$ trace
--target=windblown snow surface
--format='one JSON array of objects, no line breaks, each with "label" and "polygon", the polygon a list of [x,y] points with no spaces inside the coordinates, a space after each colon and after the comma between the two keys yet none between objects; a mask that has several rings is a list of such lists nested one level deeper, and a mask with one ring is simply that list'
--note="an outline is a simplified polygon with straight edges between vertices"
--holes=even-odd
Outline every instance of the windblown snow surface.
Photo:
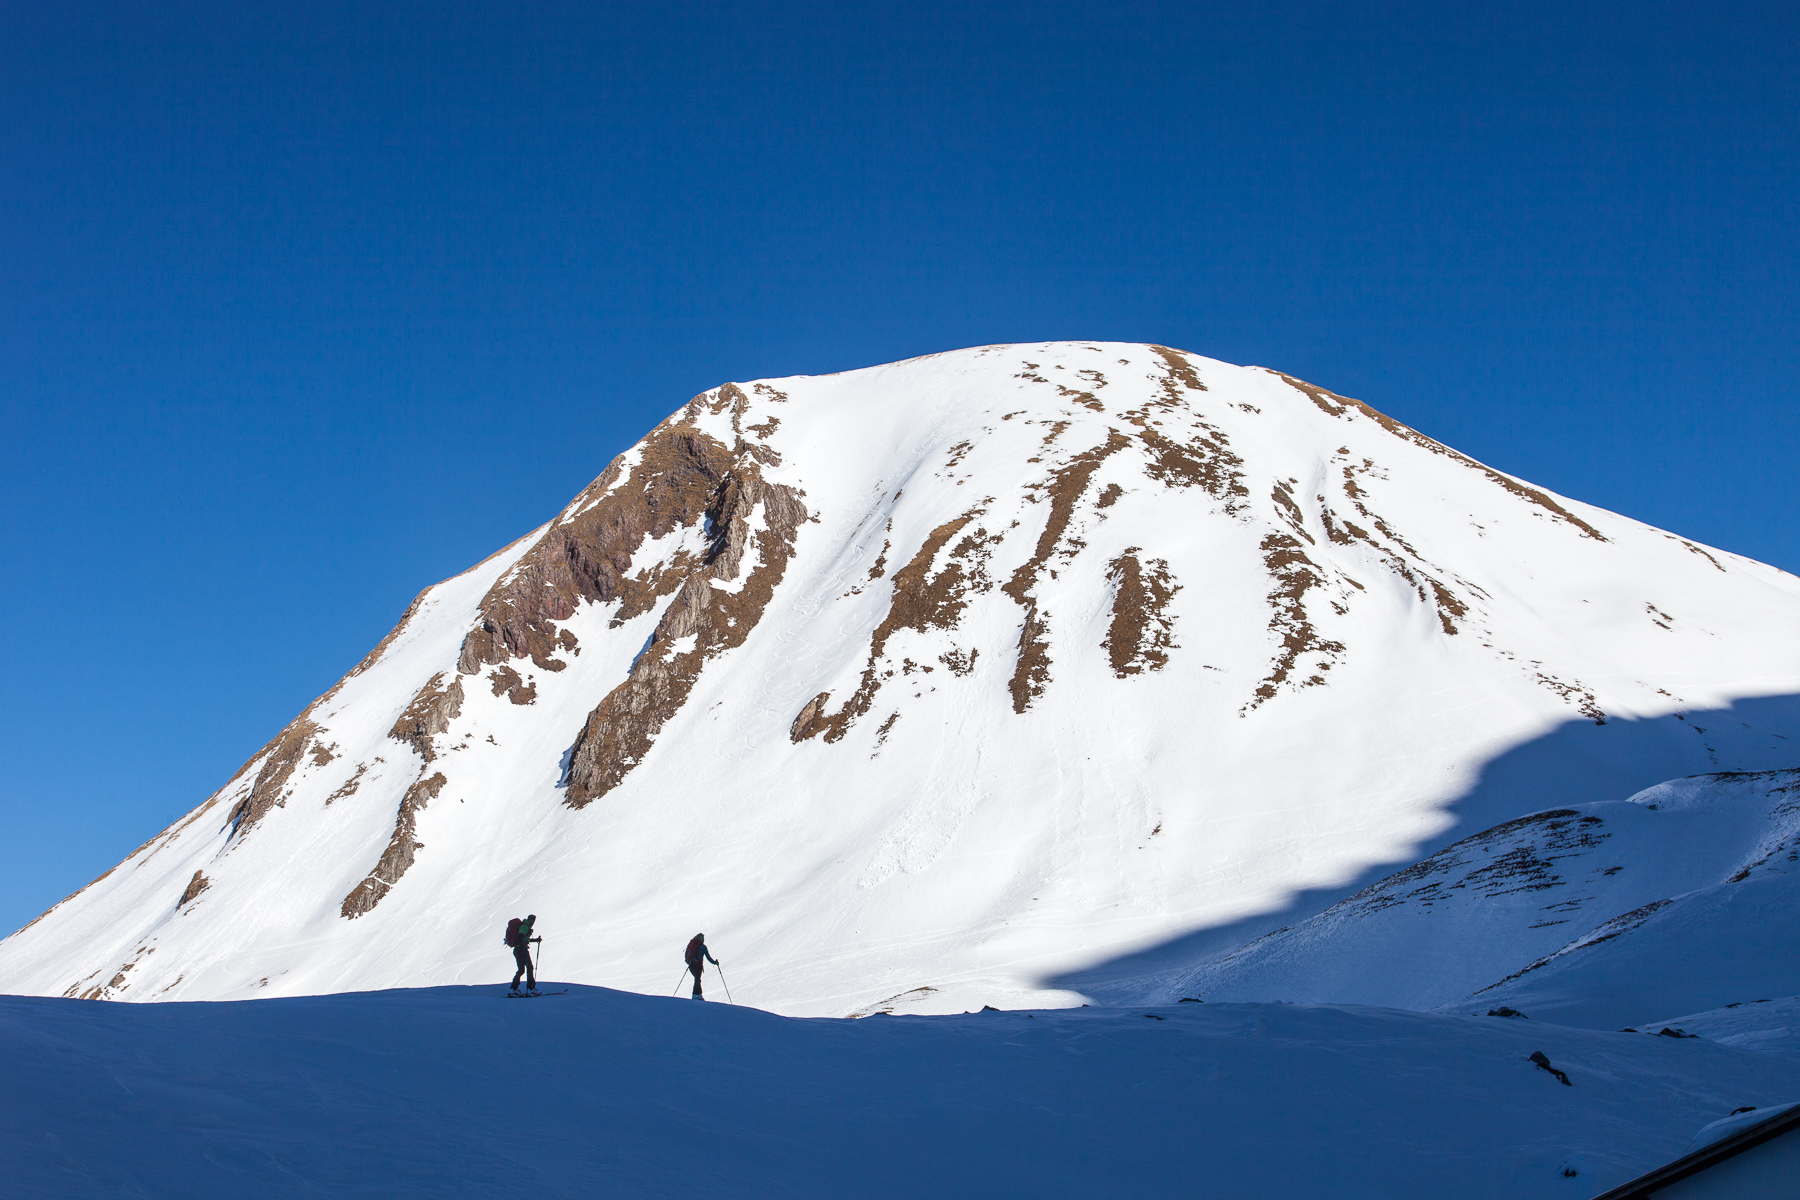
[{"label": "windblown snow surface", "polygon": [[[725,385],[695,398],[622,456],[550,523],[418,597],[391,635],[202,804],[100,879],[0,944],[0,1056],[10,1075],[5,1130],[31,1178],[70,1194],[475,1195],[511,1183],[554,1195],[1124,1194],[1177,1187],[1198,1196],[1587,1196],[1679,1152],[1700,1124],[1800,1096],[1791,1036],[1795,697],[1800,694],[1800,580],[1549,492],[1478,464],[1359,403],[1280,374],[1145,345],[1073,342],[971,349],[844,374]],[[576,982],[563,997],[502,1001],[505,918],[535,911],[548,977]],[[704,928],[747,1012],[666,1000],[687,938]],[[1661,1037],[1653,1021],[1681,1011],[1720,1036]],[[1536,1049],[1569,1074],[1571,1087],[1527,1060]]]},{"label": "windblown snow surface", "polygon": [[[26,998],[0,1000],[0,1045],[7,1046],[8,1086],[0,1095],[7,1182],[18,1196],[674,1197],[1190,1197],[1225,1200],[1589,1197],[1683,1151],[1698,1128],[1736,1108],[1792,1101],[1800,1056],[1679,1039],[1350,1006],[1199,1004],[844,1020],[787,1018],[754,1010],[582,988],[534,1001],[506,1001],[498,988],[443,988],[215,1004],[118,1005]],[[1537,1051],[1571,1080],[1567,1087],[1529,1059]]]}]

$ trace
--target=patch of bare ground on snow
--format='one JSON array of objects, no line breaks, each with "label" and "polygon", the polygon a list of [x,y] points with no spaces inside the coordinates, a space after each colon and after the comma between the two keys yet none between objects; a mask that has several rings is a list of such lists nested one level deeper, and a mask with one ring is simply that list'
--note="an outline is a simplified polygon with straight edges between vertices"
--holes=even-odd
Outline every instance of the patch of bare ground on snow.
[{"label": "patch of bare ground on snow", "polygon": [[[645,756],[665,722],[683,705],[706,661],[741,644],[757,624],[785,572],[806,508],[796,489],[763,481],[754,456],[739,456],[714,490],[705,512],[715,536],[705,556],[676,582],[676,595],[659,622],[650,645],[633,664],[629,676],[594,709],[572,747],[565,802],[578,809],[609,792]],[[763,527],[754,534],[758,563],[737,591],[713,588],[712,580],[736,580],[750,542],[752,517],[760,507]],[[692,637],[690,648],[677,644]]]},{"label": "patch of bare ground on snow", "polygon": [[1173,619],[1167,612],[1168,606],[1180,588],[1170,575],[1166,559],[1139,560],[1139,547],[1131,547],[1109,564],[1108,577],[1113,585],[1112,619],[1102,647],[1108,651],[1110,665],[1116,677],[1123,678],[1150,670],[1159,670],[1168,663],[1168,650],[1174,648]]},{"label": "patch of bare ground on snow", "polygon": [[410,867],[423,844],[415,841],[417,813],[439,794],[448,781],[441,771],[426,778],[421,771],[421,777],[410,786],[400,802],[395,829],[388,845],[371,873],[344,898],[339,911],[344,918],[353,919],[373,909]]},{"label": "patch of bare ground on snow", "polygon": [[840,740],[857,718],[868,712],[885,679],[895,672],[886,662],[886,646],[891,637],[902,629],[924,630],[954,628],[974,591],[986,590],[984,565],[990,536],[979,527],[953,547],[943,568],[934,575],[931,568],[947,544],[982,514],[979,506],[933,529],[906,565],[895,572],[889,610],[872,634],[869,651],[858,689],[836,713],[825,713],[830,693],[819,693],[797,715],[789,734],[796,743],[823,733],[826,743]]}]

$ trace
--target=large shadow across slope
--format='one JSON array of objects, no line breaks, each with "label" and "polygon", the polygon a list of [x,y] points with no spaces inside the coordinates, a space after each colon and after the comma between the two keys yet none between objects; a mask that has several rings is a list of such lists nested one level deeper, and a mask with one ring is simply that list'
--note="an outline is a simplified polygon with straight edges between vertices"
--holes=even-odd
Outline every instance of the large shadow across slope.
[{"label": "large shadow across slope", "polygon": [[1487,763],[1472,789],[1446,806],[1457,822],[1442,834],[1419,844],[1407,859],[1371,865],[1342,886],[1301,890],[1276,910],[1220,925],[1205,927],[1150,948],[1045,979],[1042,986],[1078,991],[1105,1002],[1126,1003],[1150,1001],[1177,982],[1174,976],[1278,928],[1305,920],[1409,863],[1508,819],[1549,808],[1623,798],[1663,781],[1684,776],[1730,770],[1767,770],[1800,766],[1800,694],[1739,700],[1728,708],[1692,711],[1651,719],[1611,717],[1603,725],[1584,718],[1568,722],[1544,736],[1514,748]]}]

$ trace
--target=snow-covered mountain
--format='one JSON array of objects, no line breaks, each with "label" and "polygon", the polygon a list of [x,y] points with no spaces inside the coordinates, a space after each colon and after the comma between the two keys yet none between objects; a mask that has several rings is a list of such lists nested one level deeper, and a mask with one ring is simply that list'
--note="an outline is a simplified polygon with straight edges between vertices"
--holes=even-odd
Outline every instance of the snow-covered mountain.
[{"label": "snow-covered mountain", "polygon": [[[1655,731],[1657,777],[1793,765],[1779,731],[1695,714],[1800,691],[1800,579],[1530,486],[1475,462],[1361,404],[1281,374],[1144,345],[1071,342],[971,349],[843,374],[725,385],[696,397],[614,462],[553,521],[419,597],[389,636],[204,802],[109,873],[0,945],[0,991],[123,999],[208,999],[491,980],[511,973],[499,933],[507,915],[537,912],[549,976],[655,993],[675,984],[685,940],[704,928],[740,1000],[796,1015],[1075,1002],[1040,982],[1210,926],[1253,921],[1463,837],[1455,808],[1496,761],[1580,723],[1604,734]],[[1543,809],[1543,790],[1527,779],[1501,818]]]},{"label": "snow-covered mountain", "polygon": [[1291,928],[1276,931],[1212,963],[1170,979],[1169,991],[1218,999],[1281,999],[1479,1012],[1504,1007],[1560,1023],[1609,1028],[1800,992],[1800,960],[1792,954],[1794,916],[1800,904],[1800,770],[1707,775],[1663,784],[1624,800],[1548,810],[1512,820],[1449,846]]}]

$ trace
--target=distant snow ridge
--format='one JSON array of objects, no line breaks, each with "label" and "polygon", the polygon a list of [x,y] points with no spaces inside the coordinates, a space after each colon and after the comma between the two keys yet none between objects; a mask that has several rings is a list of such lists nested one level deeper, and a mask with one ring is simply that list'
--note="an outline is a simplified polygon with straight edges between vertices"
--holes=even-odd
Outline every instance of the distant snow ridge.
[{"label": "distant snow ridge", "polygon": [[[1245,920],[1442,845],[1485,764],[1572,721],[1619,724],[1800,691],[1800,580],[1547,492],[1481,465],[1361,404],[1284,375],[1146,345],[1069,342],[970,349],[837,375],[727,384],[696,397],[615,461],[550,523],[417,598],[391,634],[204,803],[103,877],[0,945],[0,990],[121,999],[199,999],[479,981],[511,974],[498,933],[507,915],[538,912],[551,976],[654,992],[670,987],[687,937],[705,928],[741,1000],[799,1015],[1077,1002],[1038,981],[1210,925]],[[1776,734],[1683,728],[1665,756],[1686,771],[1790,764]],[[1528,824],[1580,849],[1580,814]],[[1570,927],[1543,925],[1531,957],[1554,952]],[[1553,961],[1505,986],[1559,977]]]},{"label": "distant snow ridge", "polygon": [[1629,799],[1529,814],[1468,838],[1371,886],[1300,925],[1276,931],[1180,979],[1170,990],[1199,992],[1215,999],[1280,998],[1478,1012],[1503,1006],[1559,1022],[1604,1028],[1800,992],[1800,964],[1791,952],[1793,916],[1800,904],[1800,770],[1713,774],[1661,784]]}]

